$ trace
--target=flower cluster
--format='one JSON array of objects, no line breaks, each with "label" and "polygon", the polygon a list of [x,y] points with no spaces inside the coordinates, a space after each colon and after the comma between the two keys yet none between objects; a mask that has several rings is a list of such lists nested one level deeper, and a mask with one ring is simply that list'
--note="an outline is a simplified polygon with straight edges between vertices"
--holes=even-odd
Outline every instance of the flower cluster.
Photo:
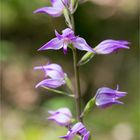
[{"label": "flower cluster", "polygon": [[62,108],[58,109],[54,111],[53,109],[53,111],[51,110],[47,112],[51,115],[48,119],[49,120],[51,120],[55,122],[59,125],[62,126],[67,126],[65,127],[69,128],[69,130],[65,136],[61,136],[60,138],[62,138],[66,140],[72,140],[76,135],[80,135],[78,136],[82,137],[82,140],[88,140],[90,133],[86,128],[81,122],[79,122],[72,126],[72,114],[68,108]]},{"label": "flower cluster", "polygon": [[[33,12],[36,13],[45,13],[53,17],[58,17],[64,14],[65,19],[68,24],[68,28],[62,30],[62,34],[58,33],[55,29],[55,37],[38,49],[39,51],[46,50],[51,50],[49,49],[56,50],[63,49],[64,54],[66,54],[68,50],[68,46],[73,51],[74,65],[75,74],[76,78],[75,78],[77,90],[73,92],[70,79],[68,78],[66,73],[65,73],[60,65],[52,63],[53,64],[47,64],[43,66],[37,66],[33,69],[38,70],[43,70],[45,74],[45,79],[40,82],[35,86],[38,87],[46,87],[50,89],[54,92],[63,94],[67,95],[69,94],[65,94],[65,92],[57,90],[55,89],[65,84],[67,85],[67,86],[71,91],[74,95],[70,96],[72,97],[76,100],[77,106],[77,118],[78,118],[76,123],[74,123],[73,119],[72,114],[68,108],[64,107],[65,108],[60,108],[56,110],[51,110],[47,112],[51,115],[47,119],[53,121],[56,123],[61,126],[65,126],[68,130],[67,134],[64,136],[59,137],[66,140],[71,140],[75,138],[73,137],[79,136],[81,140],[89,140],[90,134],[90,133],[86,128],[82,121],[82,117],[83,117],[91,110],[92,110],[93,105],[97,105],[96,106],[101,108],[105,108],[114,104],[122,104],[124,103],[118,100],[119,99],[123,97],[128,93],[120,91],[118,85],[116,90],[106,87],[99,88],[96,93],[94,97],[88,102],[83,111],[83,112],[79,111],[81,110],[80,103],[81,105],[80,88],[80,84],[78,70],[80,65],[82,65],[88,62],[94,55],[99,54],[104,55],[113,53],[120,49],[129,49],[129,43],[128,41],[120,40],[113,40],[111,39],[105,40],[100,43],[95,47],[91,47],[86,41],[85,39],[76,35],[75,36],[73,20],[72,16],[77,6],[78,0],[51,0],[51,2],[52,6],[40,8]],[[78,64],[77,60],[76,49],[83,51],[86,51],[86,53],[81,59]]]}]

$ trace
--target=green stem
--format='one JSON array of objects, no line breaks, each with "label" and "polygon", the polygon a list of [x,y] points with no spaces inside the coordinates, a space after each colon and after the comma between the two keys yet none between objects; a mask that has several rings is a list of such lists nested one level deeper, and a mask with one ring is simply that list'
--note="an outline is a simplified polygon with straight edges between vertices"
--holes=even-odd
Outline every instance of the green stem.
[{"label": "green stem", "polygon": [[[74,68],[75,77],[76,89],[75,97],[76,105],[77,116],[77,120],[80,122],[82,122],[82,118],[80,117],[81,115],[81,98],[80,83],[79,72],[79,68],[77,64],[78,64],[77,56],[76,47],[75,49],[72,45],[73,58]],[[71,14],[71,13],[67,7],[65,7],[66,9],[64,10],[64,14],[66,22],[69,28],[72,28],[73,31],[75,31],[75,27],[73,14]]]},{"label": "green stem", "polygon": [[[73,56],[74,70],[75,76],[76,90],[76,94],[75,98],[76,104],[77,115],[77,119],[79,122],[83,122],[81,115],[81,96],[80,81],[79,72],[79,68],[77,64],[78,64],[77,53],[76,49],[74,47],[72,48]],[[71,23],[73,31],[75,31],[75,29],[74,18],[72,14],[70,14]]]},{"label": "green stem", "polygon": [[76,104],[77,116],[77,120],[81,122],[83,121],[81,115],[81,95],[80,84],[79,71],[79,67],[77,65],[77,61],[78,63],[77,58],[77,53],[75,48],[73,48],[72,51],[73,51],[73,55],[74,67],[75,78],[76,88],[76,97],[75,95]]}]

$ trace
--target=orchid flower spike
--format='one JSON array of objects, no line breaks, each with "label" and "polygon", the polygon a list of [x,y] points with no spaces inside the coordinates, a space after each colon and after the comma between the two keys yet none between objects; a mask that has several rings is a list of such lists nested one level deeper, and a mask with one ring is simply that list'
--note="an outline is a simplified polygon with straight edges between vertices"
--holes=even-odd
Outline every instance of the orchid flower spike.
[{"label": "orchid flower spike", "polygon": [[76,123],[67,133],[67,135],[59,137],[64,139],[67,140],[73,140],[73,139],[76,135],[80,135],[82,138],[82,140],[88,140],[90,135],[90,134],[89,130],[88,132],[85,126],[80,122]]},{"label": "orchid flower spike", "polygon": [[57,17],[61,16],[65,7],[67,7],[70,11],[71,12],[72,12],[71,3],[71,1],[67,0],[51,0],[51,2],[52,6],[39,8],[40,9],[35,10],[34,13],[45,13],[53,17]]},{"label": "orchid flower spike", "polygon": [[95,102],[98,107],[105,108],[114,104],[122,104],[124,103],[118,100],[118,99],[123,97],[126,96],[127,92],[125,92],[119,91],[119,87],[117,85],[117,89],[115,90],[112,89],[107,87],[103,87],[98,89],[95,96]]},{"label": "orchid flower spike", "polygon": [[67,108],[60,108],[60,109],[53,111],[51,110],[47,112],[51,115],[48,119],[49,120],[51,120],[57,123],[58,125],[63,126],[69,126],[71,124],[72,120],[72,115],[69,109]]},{"label": "orchid flower spike", "polygon": [[74,35],[74,31],[72,29],[68,28],[66,28],[66,29],[62,31],[62,35],[60,34],[56,31],[55,32],[56,37],[51,40],[40,48],[39,51],[44,50],[50,50],[48,49],[58,50],[62,48],[63,48],[64,54],[68,53],[67,52],[67,48],[69,44],[71,44],[76,48],[80,50],[82,50],[90,52],[94,52],[94,51],[86,42],[83,38],[79,37]]},{"label": "orchid flower spike", "polygon": [[57,64],[48,64],[44,66],[38,66],[33,68],[36,70],[43,70],[45,73],[45,77],[48,78],[40,82],[36,85],[36,88],[40,86],[43,86],[51,88],[56,88],[62,86],[64,83],[65,85],[65,76],[67,76],[66,72],[65,74],[61,66]]},{"label": "orchid flower spike", "polygon": [[105,40],[103,41],[94,48],[94,50],[95,50],[97,54],[109,54],[113,52],[117,52],[116,51],[123,48],[124,49],[129,49],[129,46],[127,45],[131,44],[127,41],[121,40],[122,41],[118,40],[114,40],[108,39],[109,40]]}]

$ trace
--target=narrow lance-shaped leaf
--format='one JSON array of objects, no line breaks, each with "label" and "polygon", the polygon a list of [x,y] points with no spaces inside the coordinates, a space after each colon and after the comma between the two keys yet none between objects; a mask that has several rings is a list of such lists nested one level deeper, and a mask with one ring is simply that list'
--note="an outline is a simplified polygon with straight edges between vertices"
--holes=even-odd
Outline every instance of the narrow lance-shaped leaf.
[{"label": "narrow lance-shaped leaf", "polygon": [[93,97],[93,98],[89,100],[85,107],[83,113],[82,111],[81,117],[84,117],[85,116],[92,110],[95,103],[95,97]]}]

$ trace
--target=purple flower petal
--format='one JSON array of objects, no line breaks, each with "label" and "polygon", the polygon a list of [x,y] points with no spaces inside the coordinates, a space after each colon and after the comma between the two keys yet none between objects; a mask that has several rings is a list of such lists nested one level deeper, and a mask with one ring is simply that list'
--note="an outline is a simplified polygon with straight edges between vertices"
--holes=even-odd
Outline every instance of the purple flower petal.
[{"label": "purple flower petal", "polygon": [[130,43],[126,41],[122,41],[114,40],[108,39],[110,40],[105,40],[103,41],[94,48],[94,50],[95,50],[97,54],[109,54],[118,50],[119,49],[124,48],[125,49],[129,49],[129,47],[127,45],[131,44]]},{"label": "purple flower petal", "polygon": [[51,111],[51,110],[47,112],[52,115],[47,119],[50,120],[57,122],[56,123],[62,126],[67,126],[71,124],[72,116],[72,115],[69,109],[67,108],[60,108],[60,109],[53,111]]},{"label": "purple flower petal", "polygon": [[40,8],[34,11],[33,13],[46,13],[54,17],[58,17],[62,15],[62,9],[61,8],[49,7],[43,7],[41,8]]},{"label": "purple flower petal", "polygon": [[72,115],[69,109],[67,108],[61,108],[59,109],[54,111],[50,110],[48,112],[49,114],[54,115],[58,113],[64,114],[70,117],[72,117]]},{"label": "purple flower petal", "polygon": [[101,108],[105,108],[115,104],[123,104],[123,103],[119,101],[114,98],[115,99],[108,99],[111,97],[107,96],[102,96],[102,98],[98,97],[99,98],[97,102],[96,100],[96,105]]},{"label": "purple flower petal", "polygon": [[82,140],[88,140],[90,136],[90,132],[89,131],[84,135]]},{"label": "purple flower petal", "polygon": [[86,128],[84,127],[82,127],[79,131],[80,134],[85,135],[87,132]]},{"label": "purple flower petal", "polygon": [[100,45],[104,45],[110,43],[115,43],[123,45],[127,45],[131,44],[127,41],[123,40],[116,40],[109,39],[102,41],[100,44]]},{"label": "purple flower petal", "polygon": [[82,123],[78,122],[80,123],[76,123],[72,128],[72,129],[69,130],[71,131],[68,131],[67,135],[59,137],[64,139],[67,140],[71,140],[75,137],[79,130],[83,128],[84,127]]},{"label": "purple flower petal", "polygon": [[43,86],[51,88],[56,88],[64,84],[65,84],[65,79],[66,73],[64,73],[62,67],[60,65],[56,64],[48,64],[44,66],[38,66],[33,68],[36,70],[43,70],[45,72],[45,76],[48,77],[50,77],[50,79],[46,79],[42,81],[36,85],[36,88],[40,86]]},{"label": "purple flower petal", "polygon": [[86,127],[80,122],[79,122],[75,124],[71,130],[74,132],[78,132],[82,129]]},{"label": "purple flower petal", "polygon": [[71,140],[77,135],[79,135],[84,138],[81,140],[88,140],[89,136],[89,131],[87,131],[84,125],[80,122],[76,123],[67,133],[67,135],[59,137],[64,139],[67,140]]},{"label": "purple flower petal", "polygon": [[45,69],[57,70],[55,71],[63,72],[62,67],[59,65],[54,63],[52,64],[47,64],[45,67],[44,65]]},{"label": "purple flower petal", "polygon": [[65,76],[63,71],[60,65],[56,64],[49,64],[51,65],[47,65],[45,68],[46,70],[46,74],[52,78],[53,79],[64,79]]},{"label": "purple flower petal", "polygon": [[[51,0],[51,2],[53,6],[53,7],[57,7],[63,9],[64,7],[63,3],[66,5],[68,5],[68,0]],[[62,3],[62,1],[63,1],[63,2]]]},{"label": "purple flower petal", "polygon": [[45,73],[45,77],[49,76],[50,77],[53,79],[64,79],[65,75],[65,73],[63,71],[61,66],[57,64],[48,64],[44,66],[37,66],[33,68],[36,70],[43,70]]},{"label": "purple flower petal", "polygon": [[72,41],[74,42],[72,42],[74,46],[75,47],[80,50],[84,50],[90,52],[94,52],[94,50],[86,43],[85,39],[81,38],[82,37],[78,37],[74,40]]},{"label": "purple flower petal", "polygon": [[66,28],[66,29],[62,31],[62,34],[64,38],[69,38],[70,40],[74,38],[75,38],[74,31],[72,29],[68,28]]},{"label": "purple flower petal", "polygon": [[57,38],[55,38],[51,40],[40,48],[41,49],[37,49],[40,51],[41,50],[46,50],[50,49],[57,50],[61,49],[63,46],[63,42]]},{"label": "purple flower petal", "polygon": [[57,123],[62,126],[66,126],[70,124],[71,121],[69,116],[68,116],[64,114],[58,114],[54,115],[48,118],[48,120],[52,120],[56,122]]},{"label": "purple flower petal", "polygon": [[51,0],[51,2],[52,6],[47,7],[43,7],[38,9],[35,11],[33,12],[36,13],[44,13],[48,14],[53,17],[58,17],[62,15],[63,13],[63,9],[64,11],[65,5],[72,13],[72,7],[71,9],[70,1],[68,0]]},{"label": "purple flower petal", "polygon": [[64,82],[66,81],[54,79],[46,79],[40,82],[36,85],[36,88],[42,86],[48,87],[51,88],[56,88],[61,86],[66,83]]},{"label": "purple flower petal", "polygon": [[[101,93],[109,96],[116,97],[116,96],[121,97],[125,96],[127,93],[127,92],[118,91],[118,89],[114,90],[110,88],[106,87],[101,87],[103,88],[99,88],[97,92],[98,94],[98,91],[100,95]],[[100,91],[101,91],[101,92],[100,93]]]},{"label": "purple flower petal", "polygon": [[55,29],[55,34],[58,39],[60,40],[64,37],[61,35],[60,35]]}]

